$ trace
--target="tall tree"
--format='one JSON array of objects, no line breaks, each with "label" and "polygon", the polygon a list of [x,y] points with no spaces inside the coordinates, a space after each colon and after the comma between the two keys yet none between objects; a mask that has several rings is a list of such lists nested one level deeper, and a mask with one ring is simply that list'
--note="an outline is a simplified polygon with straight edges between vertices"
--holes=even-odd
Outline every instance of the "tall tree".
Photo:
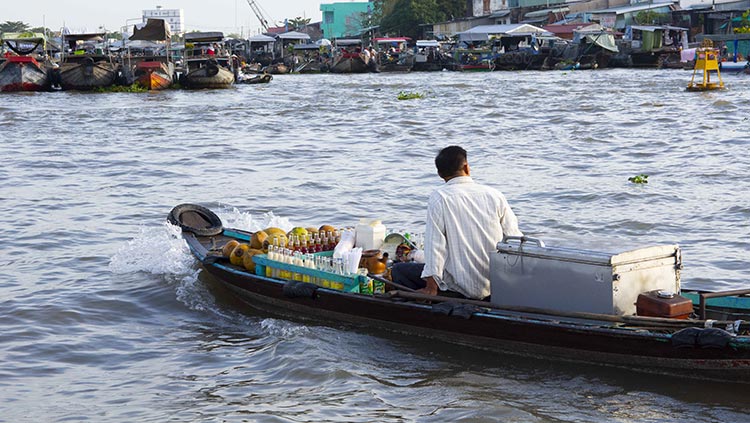
[{"label": "tall tree", "polygon": [[6,21],[0,25],[0,33],[9,32],[25,32],[29,30],[29,25],[21,21]]},{"label": "tall tree", "polygon": [[297,29],[301,28],[310,23],[311,19],[311,18],[296,17],[292,19],[288,19],[288,24],[290,28]]},{"label": "tall tree", "polygon": [[382,33],[407,36],[414,38],[420,35],[419,25],[436,23],[463,16],[466,9],[466,4],[464,0],[384,0],[383,9],[383,17],[380,23]]}]

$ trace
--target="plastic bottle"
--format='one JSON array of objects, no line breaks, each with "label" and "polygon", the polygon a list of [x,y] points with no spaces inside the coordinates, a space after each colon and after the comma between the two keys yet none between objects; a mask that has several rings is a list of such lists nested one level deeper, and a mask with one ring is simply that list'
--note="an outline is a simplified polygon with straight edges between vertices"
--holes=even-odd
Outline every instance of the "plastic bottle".
[{"label": "plastic bottle", "polygon": [[360,222],[356,225],[355,230],[356,235],[355,240],[355,246],[363,248],[363,250],[379,249],[382,247],[386,233],[386,228],[380,220],[375,220],[369,221],[366,219],[360,219]]}]

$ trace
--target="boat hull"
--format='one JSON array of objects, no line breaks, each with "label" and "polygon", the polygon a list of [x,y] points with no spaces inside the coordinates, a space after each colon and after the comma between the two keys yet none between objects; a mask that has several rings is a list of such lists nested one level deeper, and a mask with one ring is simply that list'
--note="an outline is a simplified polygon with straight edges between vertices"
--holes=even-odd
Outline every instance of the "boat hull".
[{"label": "boat hull", "polygon": [[146,61],[138,63],[135,67],[134,74],[136,83],[149,90],[161,90],[169,88],[173,82],[174,72],[171,63],[167,63],[155,61]]},{"label": "boat hull", "polygon": [[89,90],[106,87],[113,85],[117,76],[117,70],[116,66],[108,61],[95,61],[91,60],[78,63],[63,63],[60,68],[60,84],[63,90]]},{"label": "boat hull", "polygon": [[365,73],[369,71],[368,65],[364,61],[361,57],[357,56],[353,57],[343,57],[343,56],[336,59],[330,69],[330,73]]},{"label": "boat hull", "polygon": [[30,57],[20,56],[7,58],[0,66],[0,92],[7,92],[32,91],[42,91],[48,89],[48,78],[47,71],[34,59]]},{"label": "boat hull", "polygon": [[221,66],[213,67],[203,67],[189,71],[185,77],[185,84],[187,88],[196,89],[219,89],[231,87],[235,81],[234,74],[229,70]]},{"label": "boat hull", "polygon": [[[249,306],[292,317],[315,317],[369,327],[380,327],[479,348],[558,360],[627,368],[638,371],[662,373],[701,379],[719,379],[726,382],[750,383],[750,339],[746,336],[737,336],[722,348],[680,347],[673,344],[669,331],[651,330],[614,324],[611,320],[574,317],[557,314],[532,313],[515,310],[480,307],[469,319],[438,313],[432,306],[411,301],[395,301],[387,296],[374,296],[343,292],[319,287],[314,297],[288,297],[284,291],[285,281],[252,274],[239,267],[231,265],[225,259],[211,256],[208,250],[212,245],[222,245],[230,239],[225,236],[200,237],[185,232],[184,237],[195,257],[201,261],[205,270]],[[224,231],[224,234],[241,234],[241,231]],[[241,241],[246,241],[247,236],[236,236]],[[649,322],[648,318],[636,318]]]}]

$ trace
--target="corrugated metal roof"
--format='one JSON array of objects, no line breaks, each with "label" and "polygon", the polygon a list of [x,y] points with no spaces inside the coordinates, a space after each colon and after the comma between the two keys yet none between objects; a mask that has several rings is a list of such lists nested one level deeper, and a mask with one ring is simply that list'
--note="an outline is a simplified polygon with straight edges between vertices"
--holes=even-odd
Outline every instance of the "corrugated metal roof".
[{"label": "corrugated metal roof", "polygon": [[626,6],[595,10],[589,11],[589,13],[594,14],[604,14],[611,13],[622,14],[640,11],[645,10],[649,10],[659,8],[668,7],[673,5],[678,2],[670,0],[665,2],[657,2],[645,4],[630,5]]}]

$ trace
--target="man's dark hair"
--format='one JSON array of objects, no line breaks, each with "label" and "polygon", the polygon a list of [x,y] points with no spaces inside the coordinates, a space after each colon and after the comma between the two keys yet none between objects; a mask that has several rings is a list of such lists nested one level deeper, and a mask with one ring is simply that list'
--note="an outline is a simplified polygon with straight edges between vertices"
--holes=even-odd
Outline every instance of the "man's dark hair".
[{"label": "man's dark hair", "polygon": [[463,166],[467,159],[467,153],[461,146],[450,146],[442,149],[435,158],[435,163],[439,176],[444,178],[455,175]]}]

